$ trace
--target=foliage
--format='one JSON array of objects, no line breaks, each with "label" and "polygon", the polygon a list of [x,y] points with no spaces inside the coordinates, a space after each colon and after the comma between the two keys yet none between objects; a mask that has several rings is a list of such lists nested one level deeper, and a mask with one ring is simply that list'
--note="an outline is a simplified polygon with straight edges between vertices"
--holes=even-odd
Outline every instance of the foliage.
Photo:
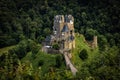
[{"label": "foliage", "polygon": [[[111,48],[110,48],[104,52],[103,50],[102,53],[98,53],[95,55],[94,55],[93,59],[88,62],[85,62],[82,66],[80,70],[79,76],[81,76],[78,78],[83,79],[85,79],[90,77],[94,79],[100,80],[102,79],[106,80],[108,79],[119,80],[119,76],[118,72],[119,74],[119,69],[118,64],[119,66],[118,58],[119,60],[118,56],[120,56],[118,48],[115,46]],[[86,73],[82,74],[84,73],[82,72],[88,72]],[[112,51],[115,50],[117,51]],[[83,76],[85,77],[82,77]]]},{"label": "foliage", "polygon": [[53,49],[58,50],[60,47],[58,43],[54,43],[52,46]]},{"label": "foliage", "polygon": [[88,54],[86,49],[84,49],[79,53],[79,57],[83,60],[87,59],[88,58]]},{"label": "foliage", "polygon": [[42,61],[41,59],[38,64],[38,66],[42,66],[44,63],[43,59]]},{"label": "foliage", "polygon": [[[64,80],[71,79],[76,80],[81,79],[86,80],[84,79],[90,80],[88,79],[105,80],[118,80],[120,79],[119,74],[120,69],[119,66],[120,62],[119,58],[120,54],[119,47],[120,49],[120,27],[119,18],[120,14],[119,13],[120,1],[116,0],[86,0],[68,0],[62,1],[64,0],[59,0],[59,2],[56,0],[20,0],[1,0],[0,3],[0,49],[0,63],[0,78],[3,80],[23,80],[42,79],[40,80],[49,79]],[[71,60],[76,67],[79,71],[75,78],[74,78],[69,70],[66,70],[64,63],[60,56],[52,55],[47,54],[40,51],[41,47],[37,44],[40,43],[44,40],[45,36],[50,35],[52,32],[53,19],[56,14],[72,14],[74,17],[75,32],[79,33],[84,34],[87,40],[91,40],[94,35],[98,35],[98,49],[91,50],[91,49],[87,43],[87,42],[83,36],[84,35],[77,35],[75,39],[76,41],[76,47],[72,52],[72,58]],[[88,54],[87,53],[88,57],[87,59],[83,61],[79,58],[79,53],[84,49],[86,49]],[[53,48],[58,49],[59,47],[56,43]],[[4,48],[2,48],[7,46],[11,47]],[[19,44],[15,46],[9,46],[14,45]]]},{"label": "foliage", "polygon": [[[79,59],[75,62],[74,62],[76,65],[78,70],[77,75],[73,77],[71,72],[68,70],[66,70],[64,62],[62,56],[59,54],[53,55],[44,53],[40,51],[34,55],[37,57],[33,59],[32,56],[32,52],[27,53],[21,60],[19,58],[14,51],[14,49],[10,49],[8,52],[10,53],[3,53],[0,57],[0,65],[1,69],[0,76],[1,74],[1,79],[42,79],[42,80],[50,78],[49,79],[85,79],[83,80],[91,79],[95,79],[99,80],[104,79],[112,79],[119,80],[119,69],[120,71],[119,64],[119,56],[120,56],[119,52],[119,48],[116,46],[110,47],[112,48],[106,47],[108,48],[104,50],[106,51],[95,52],[90,50],[86,43],[84,43],[84,38],[83,40],[82,34],[79,38],[78,36],[80,35],[76,36],[76,40],[80,41],[81,45],[80,47],[82,52],[84,49],[88,51],[88,55],[89,55],[87,59],[83,61],[80,61],[79,57],[78,52],[73,54],[72,53],[73,57]],[[24,41],[19,44],[25,46]],[[79,42],[76,46],[79,48]],[[79,61],[82,64],[77,63],[75,63]],[[83,44],[85,45],[83,46],[82,46]],[[78,49],[79,52],[80,49]],[[77,47],[76,50],[77,52]]]},{"label": "foliage", "polygon": [[85,35],[86,39],[91,41],[92,39],[93,41],[93,36],[97,35],[98,34],[96,30],[93,30],[92,28],[90,29],[86,29],[86,31]]},{"label": "foliage", "polygon": [[98,38],[98,45],[100,48],[100,50],[105,50],[107,48],[108,44],[106,37],[102,35],[99,35]]},{"label": "foliage", "polygon": [[[87,39],[91,39],[91,36],[96,34],[98,35],[100,34],[110,38],[110,39],[107,40],[115,41],[115,45],[118,45],[120,39],[119,32],[120,31],[119,24],[119,5],[120,1],[114,0],[115,1],[110,0],[94,1],[96,0],[89,1],[91,0],[86,1],[82,0],[77,0],[73,1],[73,0],[66,1],[62,1],[62,0],[58,2],[54,0],[49,1],[29,0],[31,1],[27,0],[26,1],[22,0],[18,1],[14,0],[6,1],[1,0],[0,2],[1,6],[0,15],[1,15],[0,20],[0,47],[3,47],[11,45],[16,44],[22,39],[24,38],[28,38],[34,40],[41,39],[46,36],[50,34],[52,29],[53,21],[54,16],[58,14],[71,14],[74,16],[75,24],[75,31],[81,33],[85,35]],[[108,36],[107,33],[109,33],[111,37]],[[41,37],[41,38],[38,37],[42,36]]]},{"label": "foliage", "polygon": [[65,62],[63,60],[63,56],[61,55],[57,55],[56,58],[56,67],[58,68],[62,66],[62,62]]}]

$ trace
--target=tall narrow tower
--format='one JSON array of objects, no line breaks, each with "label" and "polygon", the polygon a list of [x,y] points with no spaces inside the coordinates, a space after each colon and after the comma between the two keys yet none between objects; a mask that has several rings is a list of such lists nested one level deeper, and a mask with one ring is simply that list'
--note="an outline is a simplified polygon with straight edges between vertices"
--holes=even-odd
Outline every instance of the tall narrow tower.
[{"label": "tall narrow tower", "polygon": [[56,15],[54,18],[54,22],[53,31],[56,38],[59,39],[61,35],[61,29],[63,28],[64,24],[64,16],[62,15]]},{"label": "tall narrow tower", "polygon": [[97,45],[97,36],[94,36],[93,39],[94,46],[96,49]]}]

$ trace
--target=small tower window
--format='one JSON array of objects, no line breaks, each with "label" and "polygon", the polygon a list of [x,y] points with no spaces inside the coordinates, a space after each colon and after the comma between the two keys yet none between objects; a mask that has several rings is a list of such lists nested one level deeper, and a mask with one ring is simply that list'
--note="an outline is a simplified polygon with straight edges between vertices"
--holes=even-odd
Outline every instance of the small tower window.
[{"label": "small tower window", "polygon": [[62,21],[62,17],[61,15],[61,19]]},{"label": "small tower window", "polygon": [[73,30],[70,30],[70,34],[74,33],[73,32]]}]

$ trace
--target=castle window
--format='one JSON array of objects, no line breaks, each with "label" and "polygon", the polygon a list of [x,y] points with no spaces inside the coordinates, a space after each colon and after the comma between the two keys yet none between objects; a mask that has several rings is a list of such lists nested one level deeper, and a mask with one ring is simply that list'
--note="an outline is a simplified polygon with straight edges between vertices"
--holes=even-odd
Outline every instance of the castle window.
[{"label": "castle window", "polygon": [[73,32],[73,30],[70,30],[70,34],[74,33]]},{"label": "castle window", "polygon": [[62,21],[62,17],[61,15],[61,19]]},{"label": "castle window", "polygon": [[72,42],[74,40],[74,36],[70,36],[69,38]]},{"label": "castle window", "polygon": [[54,34],[57,34],[56,28],[54,28]]}]

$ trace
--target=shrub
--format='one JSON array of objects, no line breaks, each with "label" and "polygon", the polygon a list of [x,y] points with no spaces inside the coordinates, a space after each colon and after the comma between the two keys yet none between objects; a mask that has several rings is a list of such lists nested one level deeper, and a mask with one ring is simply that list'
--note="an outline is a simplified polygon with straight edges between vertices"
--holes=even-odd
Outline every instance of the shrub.
[{"label": "shrub", "polygon": [[59,50],[60,47],[58,43],[54,43],[52,46],[53,49]]},{"label": "shrub", "polygon": [[88,58],[88,54],[86,49],[84,49],[79,53],[79,57],[83,60],[87,59]]},{"label": "shrub", "polygon": [[38,66],[42,66],[44,63],[43,59],[42,61],[41,59],[38,64]]},{"label": "shrub", "polygon": [[62,55],[57,55],[56,58],[56,65],[55,65],[58,69],[62,64]]}]

